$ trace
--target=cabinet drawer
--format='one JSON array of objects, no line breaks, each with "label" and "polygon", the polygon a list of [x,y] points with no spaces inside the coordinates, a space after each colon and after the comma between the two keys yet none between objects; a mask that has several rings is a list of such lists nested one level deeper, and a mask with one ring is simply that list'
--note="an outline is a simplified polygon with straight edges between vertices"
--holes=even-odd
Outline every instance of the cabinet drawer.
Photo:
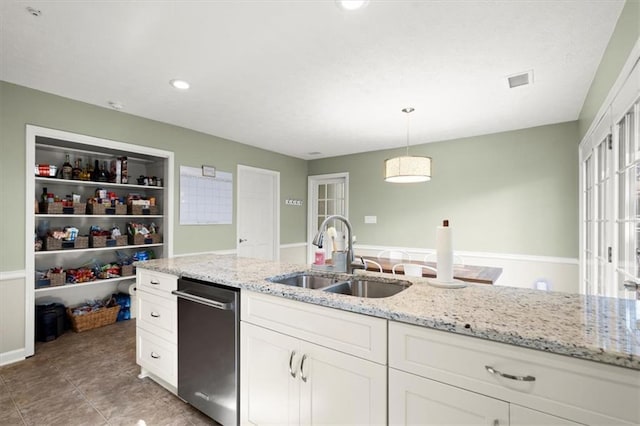
[{"label": "cabinet drawer", "polygon": [[138,327],[137,330],[137,351],[136,358],[139,365],[168,383],[168,384],[177,388],[177,346],[158,337]]},{"label": "cabinet drawer", "polygon": [[160,297],[145,291],[138,291],[137,295],[138,311],[137,318],[138,322],[138,326],[163,338],[174,344],[177,343],[177,301],[175,295],[170,298]]},{"label": "cabinet drawer", "polygon": [[173,275],[161,273],[160,272],[145,270],[138,267],[137,270],[137,287],[161,295],[166,294],[170,294],[172,291],[177,289],[177,281],[178,277]]},{"label": "cabinet drawer", "polygon": [[[389,365],[394,368],[552,414],[587,424],[608,423],[612,424],[628,422],[633,424],[640,423],[640,371],[632,370],[514,346],[422,327],[394,322],[389,323]],[[497,372],[518,376],[533,376],[535,381],[519,381],[501,377]],[[493,374],[487,370],[487,366],[496,370]]]},{"label": "cabinet drawer", "polygon": [[251,323],[333,349],[382,364],[386,364],[387,356],[387,320],[339,310],[243,290],[241,294],[241,320]]}]

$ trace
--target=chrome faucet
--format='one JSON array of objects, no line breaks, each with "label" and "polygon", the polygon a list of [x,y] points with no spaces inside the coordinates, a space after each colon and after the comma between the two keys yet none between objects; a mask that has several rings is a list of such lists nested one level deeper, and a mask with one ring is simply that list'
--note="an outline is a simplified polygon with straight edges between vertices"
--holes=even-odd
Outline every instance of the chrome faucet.
[{"label": "chrome faucet", "polygon": [[323,248],[323,235],[329,221],[336,220],[343,222],[347,229],[348,237],[346,240],[347,247],[346,271],[341,272],[353,273],[353,269],[364,269],[364,264],[355,261],[353,246],[353,237],[351,224],[346,217],[339,215],[333,215],[326,218],[322,223],[313,239],[312,244],[320,248]]}]

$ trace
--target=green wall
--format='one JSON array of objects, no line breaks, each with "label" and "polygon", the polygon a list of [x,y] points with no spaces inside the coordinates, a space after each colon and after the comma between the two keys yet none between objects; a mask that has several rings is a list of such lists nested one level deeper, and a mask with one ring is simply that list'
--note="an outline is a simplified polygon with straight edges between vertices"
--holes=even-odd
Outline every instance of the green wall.
[{"label": "green wall", "polygon": [[[307,182],[307,162],[305,161],[179,127],[68,99],[0,81],[0,196],[3,201],[0,205],[0,220],[2,224],[2,241],[0,245],[0,271],[24,270],[25,234],[25,222],[25,125],[30,124],[167,150],[175,152],[174,254],[236,248],[236,224],[229,225],[179,226],[178,186],[179,166],[184,165],[198,167],[203,164],[215,165],[219,170],[231,172],[236,176],[236,165],[240,164],[279,171],[281,178],[281,244],[296,243],[306,240],[306,209],[284,205],[285,198],[306,200]],[[26,194],[31,199],[33,194]]]},{"label": "green wall", "polygon": [[584,137],[590,126],[612,87],[634,46],[640,38],[640,0],[627,0],[618,21],[598,68],[586,97],[581,111],[579,115],[579,130],[580,140]]},{"label": "green wall", "polygon": [[[449,219],[454,230],[456,250],[552,256],[578,258],[578,127],[576,121],[521,130],[420,145],[411,147],[411,154],[431,156],[433,160],[433,177],[430,182],[414,184],[391,184],[383,181],[382,170],[384,160],[402,153],[402,149],[379,151],[310,161],[309,175],[348,171],[350,178],[349,215],[359,244],[427,248],[435,248],[435,228],[444,219]],[[377,224],[364,224],[364,215],[377,215]]]}]

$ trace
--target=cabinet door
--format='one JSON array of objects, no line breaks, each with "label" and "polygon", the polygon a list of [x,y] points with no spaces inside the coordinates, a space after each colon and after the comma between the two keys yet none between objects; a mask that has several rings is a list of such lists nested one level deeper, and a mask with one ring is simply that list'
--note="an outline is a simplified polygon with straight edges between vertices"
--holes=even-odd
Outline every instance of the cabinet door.
[{"label": "cabinet door", "polygon": [[300,357],[299,344],[297,339],[269,330],[243,322],[241,322],[241,365],[240,370],[241,392],[241,424],[251,424],[255,425],[274,424],[283,425],[299,423],[299,389],[300,385],[298,368]]},{"label": "cabinet door", "polygon": [[386,366],[306,342],[300,342],[304,361],[300,366],[301,391],[300,400],[300,419],[302,425],[319,424],[385,424],[387,403]]},{"label": "cabinet door", "polygon": [[509,424],[509,403],[472,392],[390,368],[389,373],[389,424],[394,425],[472,425],[493,426]]},{"label": "cabinet door", "polygon": [[510,426],[577,426],[580,424],[541,412],[513,404],[510,404]]}]

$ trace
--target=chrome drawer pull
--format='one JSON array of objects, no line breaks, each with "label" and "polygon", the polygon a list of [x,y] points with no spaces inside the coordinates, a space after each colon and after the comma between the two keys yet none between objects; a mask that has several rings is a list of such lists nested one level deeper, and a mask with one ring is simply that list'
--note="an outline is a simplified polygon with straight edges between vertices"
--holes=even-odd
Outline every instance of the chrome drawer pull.
[{"label": "chrome drawer pull", "polygon": [[526,376],[517,376],[505,373],[503,373],[497,370],[490,366],[485,366],[485,368],[490,374],[497,375],[504,378],[512,380],[528,382],[532,382],[536,380],[537,379],[533,376],[528,375]]},{"label": "chrome drawer pull", "polygon": [[303,370],[305,361],[307,357],[306,353],[302,358],[300,367],[300,371],[301,375],[300,376],[303,381],[304,382],[306,383],[307,382],[307,378],[304,374]]},{"label": "chrome drawer pull", "polygon": [[152,312],[151,311],[150,316],[154,318],[159,318],[160,316],[160,314],[156,312]]},{"label": "chrome drawer pull", "polygon": [[160,283],[159,281],[155,280],[150,280],[150,284],[155,285],[159,285]]},{"label": "chrome drawer pull", "polygon": [[161,356],[155,353],[156,352],[151,352],[150,354],[151,358],[155,359],[159,359],[160,357]]},{"label": "chrome drawer pull", "polygon": [[290,355],[289,364],[289,371],[290,375],[294,378],[296,378],[296,373],[292,366],[294,355],[295,357],[296,352],[294,351],[292,351]]}]

